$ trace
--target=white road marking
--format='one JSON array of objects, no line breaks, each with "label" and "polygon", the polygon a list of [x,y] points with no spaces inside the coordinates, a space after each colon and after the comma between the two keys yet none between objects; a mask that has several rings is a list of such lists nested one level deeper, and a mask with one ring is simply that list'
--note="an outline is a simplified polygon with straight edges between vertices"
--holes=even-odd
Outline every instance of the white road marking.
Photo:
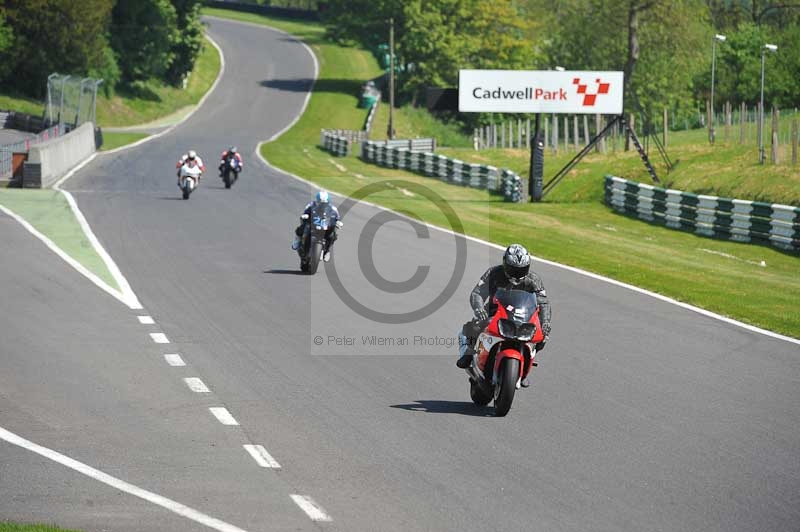
[{"label": "white road marking", "polygon": [[140,324],[144,324],[148,325],[150,324],[154,324],[154,319],[150,316],[137,316],[138,320],[139,320]]},{"label": "white road marking", "polygon": [[129,308],[138,310],[143,308],[137,297],[116,264],[111,257],[103,247],[89,225],[83,214],[78,207],[76,202],[72,195],[67,191],[59,189],[59,185],[55,185],[54,189],[59,191],[64,195],[85,235],[105,264],[107,268],[120,288],[122,296]]},{"label": "white road marking", "polygon": [[329,522],[333,520],[322,508],[309,497],[295,494],[291,494],[290,496],[295,503],[314,521],[321,522]]},{"label": "white road marking", "polygon": [[176,514],[221,532],[246,532],[245,530],[172,500],[141,488],[105,473],[50,449],[41,446],[25,439],[0,427],[0,439],[40,455],[98,481],[166,509]]},{"label": "white road marking", "polygon": [[210,393],[210,391],[201,379],[196,377],[190,377],[182,379],[193,392],[200,393]]},{"label": "white road marking", "polygon": [[186,365],[182,358],[181,358],[179,354],[165,354],[164,357],[166,361],[170,366],[177,367],[184,366]]},{"label": "white road marking", "polygon": [[249,445],[247,444],[243,446],[247,452],[252,456],[259,466],[266,468],[272,468],[279,469],[281,466],[266,450],[262,445]]},{"label": "white road marking", "polygon": [[233,426],[239,424],[226,408],[222,407],[210,407],[209,409],[214,416],[224,425],[229,425]]},{"label": "white road marking", "polygon": [[117,290],[111,287],[96,275],[65,252],[46,236],[33,227],[31,224],[15,213],[4,206],[0,204],[0,210],[18,222],[27,230],[42,242],[52,251],[80,273],[86,277],[97,286],[124,304],[130,307],[129,301]]},{"label": "white road marking", "polygon": [[166,344],[170,343],[168,339],[164,333],[150,333],[150,335],[154,342],[160,344]]}]

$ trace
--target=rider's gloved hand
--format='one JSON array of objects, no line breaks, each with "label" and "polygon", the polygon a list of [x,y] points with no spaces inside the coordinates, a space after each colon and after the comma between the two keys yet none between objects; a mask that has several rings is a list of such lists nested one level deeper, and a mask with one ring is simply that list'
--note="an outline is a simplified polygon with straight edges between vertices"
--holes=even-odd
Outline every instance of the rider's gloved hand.
[{"label": "rider's gloved hand", "polygon": [[339,229],[341,229],[343,226],[343,222],[341,221],[337,221],[336,223],[336,227]]},{"label": "rider's gloved hand", "polygon": [[476,319],[481,322],[488,320],[488,314],[485,309],[481,308],[476,310],[475,310],[474,314]]},{"label": "rider's gloved hand", "polygon": [[307,220],[309,217],[309,215],[304,213],[300,217],[301,220]]}]

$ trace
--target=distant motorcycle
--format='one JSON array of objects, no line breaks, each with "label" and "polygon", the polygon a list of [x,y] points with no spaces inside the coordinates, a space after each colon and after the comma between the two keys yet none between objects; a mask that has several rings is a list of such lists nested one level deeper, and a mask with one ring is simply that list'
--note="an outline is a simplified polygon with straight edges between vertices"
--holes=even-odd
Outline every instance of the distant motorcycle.
[{"label": "distant motorcycle", "polygon": [[230,189],[233,183],[237,181],[240,168],[236,158],[232,156],[228,156],[224,162],[223,166],[222,175],[225,186],[226,189]]},{"label": "distant motorcycle", "polygon": [[317,204],[309,214],[304,216],[305,221],[303,234],[297,251],[300,258],[301,271],[312,275],[316,273],[320,262],[325,244],[326,233],[329,229],[333,229],[332,225],[333,221],[330,205],[326,204]]},{"label": "distant motorcycle", "polygon": [[184,200],[188,200],[191,194],[198,185],[202,171],[195,162],[186,161],[180,168],[180,187],[182,191],[182,196]]},{"label": "distant motorcycle", "polygon": [[516,390],[520,388],[521,380],[527,376],[532,367],[536,365],[534,358],[536,353],[535,344],[544,340],[544,335],[541,329],[536,294],[520,290],[498,289],[494,297],[496,311],[477,339],[476,352],[472,365],[464,370],[469,374],[471,400],[477,405],[486,406],[494,399],[495,415],[499,417],[505,416],[511,408]]}]

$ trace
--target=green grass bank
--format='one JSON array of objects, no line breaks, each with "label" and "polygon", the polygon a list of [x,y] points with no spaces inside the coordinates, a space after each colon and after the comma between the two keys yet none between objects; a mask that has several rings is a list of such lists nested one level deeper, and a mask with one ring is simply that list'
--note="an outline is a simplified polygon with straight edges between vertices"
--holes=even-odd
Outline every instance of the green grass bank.
[{"label": "green grass bank", "polygon": [[[322,26],[303,23],[297,34],[312,47],[320,63],[319,86],[327,90],[315,90],[306,112],[292,129],[275,141],[262,146],[262,153],[274,165],[346,195],[369,183],[393,177],[426,185],[444,197],[454,208],[464,224],[466,234],[504,245],[516,240],[530,247],[537,256],[607,276],[755,325],[800,339],[800,261],[797,256],[770,248],[699,237],[659,227],[614,213],[602,203],[602,176],[609,173],[636,178],[645,172],[636,153],[617,151],[606,155],[593,154],[541,204],[509,204],[485,192],[449,185],[433,179],[364,163],[354,156],[337,158],[319,148],[319,128],[361,128],[365,110],[356,108],[358,88],[364,81],[382,73],[369,51],[325,42]],[[709,175],[708,167],[720,164],[713,160],[704,166],[687,155],[674,156],[683,141],[687,154],[694,150],[702,131],[675,133],[671,141],[673,158],[681,159],[678,167],[668,177],[676,188],[696,178],[708,181],[703,187],[711,187],[716,178],[721,182],[704,193],[743,196],[744,185],[736,186],[726,182],[723,172],[717,177]],[[396,210],[414,211],[422,219],[445,227],[449,226],[437,207],[417,197],[409,197],[400,190],[388,190],[370,197],[370,200]],[[471,162],[489,163],[527,172],[527,154],[516,149],[476,152],[465,147],[441,150]],[[777,184],[760,187],[759,199],[791,202],[793,186],[785,187],[790,190],[785,196]],[[254,15],[235,14],[235,18],[290,30],[298,24]],[[404,108],[394,110],[395,120],[401,137],[404,120],[416,128],[421,121]],[[768,182],[763,176],[750,176],[751,168],[725,167],[746,182]],[[552,175],[572,155],[548,156],[546,174]],[[795,174],[777,169],[775,179],[781,183]],[[725,143],[717,140],[720,161],[725,159]],[[339,91],[331,91],[332,80],[337,80]]]}]

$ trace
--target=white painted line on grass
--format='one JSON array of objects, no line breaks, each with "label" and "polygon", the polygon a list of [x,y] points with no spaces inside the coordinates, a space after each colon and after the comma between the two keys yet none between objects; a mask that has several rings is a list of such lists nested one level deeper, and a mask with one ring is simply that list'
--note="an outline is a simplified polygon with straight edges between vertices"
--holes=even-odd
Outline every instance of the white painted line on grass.
[{"label": "white painted line on grass", "polygon": [[182,358],[181,358],[179,354],[165,354],[164,357],[166,361],[170,366],[177,367],[184,366],[186,365]]},{"label": "white painted line on grass", "polygon": [[137,316],[138,320],[141,324],[149,325],[154,324],[154,319],[150,316]]},{"label": "white painted line on grass", "polygon": [[78,207],[74,197],[67,191],[54,187],[64,195],[68,202],[85,235],[105,264],[107,268],[120,288],[126,303],[130,308],[138,310],[143,308],[141,304],[127,281],[116,264],[111,257],[103,247],[89,225],[85,217]]},{"label": "white painted line on grass", "polygon": [[221,532],[246,532],[245,530],[172,500],[141,488],[105,473],[50,449],[27,440],[0,427],[0,439],[17,446],[35,453],[67,467],[93,479],[166,509],[176,514]]},{"label": "white painted line on grass", "polygon": [[233,426],[239,424],[226,408],[222,407],[210,407],[209,409],[214,416],[224,425],[229,425]]},{"label": "white painted line on grass", "polygon": [[0,211],[11,217],[42,242],[52,251],[80,273],[86,277],[98,287],[124,304],[131,306],[122,293],[111,287],[104,281],[88,269],[65,252],[51,240],[32,226],[31,224],[9,209],[0,204]]},{"label": "white painted line on grass", "polygon": [[210,391],[201,379],[196,377],[190,377],[182,379],[193,392],[200,393],[210,393]]},{"label": "white painted line on grass", "polygon": [[170,343],[168,339],[164,333],[150,333],[150,336],[155,343],[160,344],[166,344]]},{"label": "white painted line on grass", "polygon": [[246,451],[250,454],[260,467],[279,469],[281,466],[266,450],[262,445],[252,445],[246,444],[244,447]]},{"label": "white painted line on grass", "polygon": [[333,520],[322,508],[309,497],[295,494],[291,494],[290,496],[295,503],[314,521],[321,522],[329,522]]}]

